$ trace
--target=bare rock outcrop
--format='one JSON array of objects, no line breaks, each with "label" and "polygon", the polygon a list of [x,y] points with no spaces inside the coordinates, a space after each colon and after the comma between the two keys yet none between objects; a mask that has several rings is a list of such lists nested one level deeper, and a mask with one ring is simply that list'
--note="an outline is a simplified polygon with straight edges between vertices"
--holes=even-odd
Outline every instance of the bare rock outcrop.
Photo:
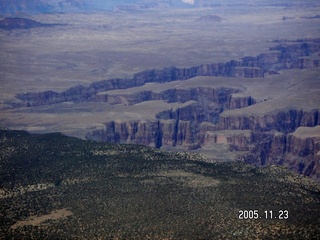
[{"label": "bare rock outcrop", "polygon": [[252,131],[248,130],[225,130],[223,131],[208,131],[205,133],[204,140],[202,144],[204,147],[209,146],[213,144],[224,144],[231,145],[233,150],[242,151],[247,151],[251,148],[253,139]]},{"label": "bare rock outcrop", "polygon": [[290,169],[318,180],[320,176],[320,166],[319,162],[320,158],[320,126],[318,125],[314,127],[300,127],[294,132],[289,134],[285,134],[277,132],[261,133],[256,132],[254,135],[255,144],[253,149],[243,157],[244,162],[259,165],[274,164],[287,166]]},{"label": "bare rock outcrop", "polygon": [[243,96],[230,95],[229,97],[228,104],[228,108],[226,109],[233,109],[244,108],[252,105],[256,103],[256,101],[252,96],[248,96],[242,97]]},{"label": "bare rock outcrop", "polygon": [[180,120],[180,121],[171,120],[167,120],[155,121],[150,120],[144,121],[113,121],[105,123],[105,129],[92,131],[92,132],[87,134],[87,138],[100,141],[114,142],[121,143],[128,143],[141,144],[149,146],[158,148],[164,145],[171,146],[182,145],[187,146],[191,144],[195,141],[195,135],[193,129],[192,122]]},{"label": "bare rock outcrop", "polygon": [[159,148],[164,145],[171,146],[182,145],[186,146],[198,142],[196,137],[199,130],[199,125],[203,120],[203,113],[196,107],[198,106],[195,102],[191,101],[177,109],[173,109],[167,113],[162,113],[162,118],[158,120],[144,120],[130,121],[122,120],[112,121],[105,123],[105,129],[95,130],[87,134],[86,138],[102,141],[113,142],[130,143],[141,144]]},{"label": "bare rock outcrop", "polygon": [[319,119],[319,110],[317,109],[311,111],[307,111],[299,109],[284,109],[276,111],[259,115],[255,114],[250,115],[244,114],[237,114],[239,113],[232,114],[225,112],[220,115],[219,126],[220,129],[238,130],[247,130],[247,129],[264,132],[274,130],[285,133],[289,133],[301,126],[305,126],[312,127],[320,124]]}]

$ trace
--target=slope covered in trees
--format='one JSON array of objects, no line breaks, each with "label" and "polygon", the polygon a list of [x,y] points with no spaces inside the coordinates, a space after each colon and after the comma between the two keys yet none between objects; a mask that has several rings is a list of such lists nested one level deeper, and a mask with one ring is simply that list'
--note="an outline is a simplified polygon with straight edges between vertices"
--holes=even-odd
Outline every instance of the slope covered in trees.
[{"label": "slope covered in trees", "polygon": [[202,239],[241,238],[252,239],[269,237],[274,238],[315,238],[320,236],[319,222],[320,212],[320,187],[308,179],[291,172],[281,167],[272,166],[260,168],[238,163],[206,163],[201,156],[188,153],[169,153],[137,145],[124,145],[100,143],[67,137],[57,133],[41,135],[33,135],[19,131],[1,130],[0,135],[0,180],[1,186],[0,211],[0,239],[71,239],[126,238],[147,239]]}]

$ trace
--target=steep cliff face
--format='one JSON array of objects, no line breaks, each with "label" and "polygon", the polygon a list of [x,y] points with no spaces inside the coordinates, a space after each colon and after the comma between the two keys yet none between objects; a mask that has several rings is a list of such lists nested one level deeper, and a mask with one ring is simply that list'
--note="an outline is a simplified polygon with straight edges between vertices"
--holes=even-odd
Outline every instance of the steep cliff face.
[{"label": "steep cliff face", "polygon": [[242,151],[246,151],[250,150],[252,146],[253,136],[252,131],[248,130],[241,131],[237,130],[233,131],[227,130],[223,131],[207,131],[205,134],[202,144],[205,147],[210,146],[213,144],[224,144],[231,145],[233,149],[233,150]]},{"label": "steep cliff face", "polygon": [[[211,99],[214,101],[215,95],[214,89],[204,89],[200,88],[184,89],[170,89],[160,92],[146,91],[142,91],[131,94],[98,94],[101,96],[105,95],[104,102],[113,105],[126,103],[127,104],[132,105],[147,101],[158,100],[163,100],[170,103],[175,102],[179,102],[184,103],[191,100],[199,100],[200,98]],[[228,93],[227,92],[223,93],[225,91],[219,89],[219,94],[222,96],[224,93],[227,97]],[[232,89],[226,90],[229,92],[237,91]],[[96,100],[99,101],[99,99]]]},{"label": "steep cliff face", "polygon": [[[222,144],[230,146],[230,150],[235,151],[242,151],[238,158],[245,162],[256,165],[279,164],[284,165],[291,169],[306,175],[317,178],[319,174],[318,164],[320,147],[320,138],[312,136],[318,132],[320,128],[316,118],[316,112],[306,112],[299,115],[302,120],[296,121],[297,114],[284,113],[268,116],[267,115],[262,118],[258,117],[259,129],[253,125],[247,124],[242,120],[237,120],[240,125],[234,125],[228,130],[226,130],[218,124],[210,123],[199,106],[196,101],[189,101],[182,107],[161,113],[158,120],[128,121],[127,120],[106,122],[104,130],[97,130],[88,134],[87,138],[101,141],[142,144],[154,147],[171,146],[183,146],[188,149],[203,148],[207,148],[216,144]],[[311,129],[310,132],[305,134],[306,137],[299,135],[299,129]],[[269,123],[262,125],[264,119],[271,119]],[[286,116],[289,118],[274,118],[274,116]],[[254,122],[256,117],[252,116],[249,118]],[[268,129],[260,127],[268,125]],[[290,127],[294,130],[289,131]],[[296,120],[291,123],[292,119]]]},{"label": "steep cliff face", "polygon": [[299,128],[293,133],[288,135],[287,138],[286,151],[284,159],[284,164],[292,164],[291,168],[302,174],[316,178],[319,178],[320,174],[320,166],[319,162],[320,158],[320,125],[312,128]]},{"label": "steep cliff face", "polygon": [[187,146],[191,145],[197,141],[195,138],[195,126],[192,122],[180,120],[181,121],[169,120],[154,121],[148,120],[150,121],[116,121],[106,122],[104,130],[96,130],[91,132],[87,134],[87,138],[100,141],[114,142],[121,143],[128,143],[141,144],[145,145],[159,148],[164,145],[169,146],[174,146],[178,145]]},{"label": "steep cliff face", "polygon": [[228,105],[227,109],[233,109],[244,108],[252,105],[256,103],[256,100],[251,96],[247,96],[243,97],[241,96],[237,96],[230,94],[229,96]]},{"label": "steep cliff face", "polygon": [[105,100],[105,98],[98,95],[98,93],[110,90],[120,89],[124,89],[141,86],[147,83],[158,83],[169,82],[177,80],[184,80],[199,76],[222,76],[227,77],[250,78],[264,77],[271,74],[276,74],[279,70],[288,69],[314,68],[319,67],[319,58],[312,56],[320,51],[320,44],[317,39],[314,40],[310,39],[303,42],[296,42],[288,44],[282,44],[270,49],[270,52],[259,55],[255,57],[245,57],[238,60],[234,60],[224,63],[219,63],[205,64],[187,68],[169,67],[162,69],[154,69],[141,72],[135,74],[132,79],[113,79],[96,82],[87,87],[80,86],[74,87],[64,92],[23,93],[16,96],[23,101],[18,106],[37,106],[72,101],[76,102],[87,101],[94,101]]},{"label": "steep cliff face", "polygon": [[283,165],[295,171],[313,178],[318,179],[320,175],[319,157],[320,143],[319,133],[320,135],[319,109],[310,111],[306,111],[295,109],[289,109],[271,113],[267,113],[263,115],[227,115],[222,114],[219,124],[219,129],[252,130],[252,136],[251,141],[246,142],[246,146],[250,146],[253,148],[239,148],[239,143],[232,141],[225,141],[231,144],[233,149],[248,150],[250,151],[238,157],[247,163],[258,165],[278,164]]},{"label": "steep cliff face", "polygon": [[[303,174],[320,179],[318,163],[320,151],[318,138],[313,136],[310,131],[305,135],[301,135],[299,129],[307,128],[318,131],[320,106],[320,77],[318,69],[310,69],[307,74],[302,68],[319,68],[320,39],[295,41],[281,41],[279,46],[272,48],[270,52],[261,54],[255,57],[247,57],[225,63],[217,63],[185,68],[172,67],[148,70],[135,74],[132,79],[115,79],[96,82],[87,87],[77,86],[60,93],[49,91],[48,92],[19,94],[20,103],[13,106],[27,107],[22,110],[48,108],[41,106],[67,102],[73,102],[79,104],[90,102],[95,104],[99,102],[107,115],[91,121],[105,127],[97,129],[86,128],[86,138],[108,142],[141,144],[155,147],[178,146],[188,150],[214,149],[214,145],[225,146],[225,149],[236,152],[235,158],[254,165],[281,164]],[[127,111],[133,108],[140,112],[136,113],[132,110],[131,114],[118,116],[114,110],[109,114],[108,109],[121,109]],[[155,104],[164,104],[154,112]]]},{"label": "steep cliff face", "polygon": [[254,133],[255,144],[254,147],[250,153],[245,155],[243,159],[244,162],[260,165],[272,164],[283,165],[295,171],[318,180],[320,176],[320,166],[319,162],[320,158],[320,126],[318,125],[314,127],[300,127],[294,132],[289,134],[285,134],[277,132],[261,133]]},{"label": "steep cliff face", "polygon": [[285,133],[289,133],[301,126],[305,126],[312,127],[320,124],[319,119],[319,108],[311,111],[307,111],[299,109],[284,109],[260,115],[253,114],[251,115],[242,114],[238,114],[223,113],[220,115],[219,126],[220,129],[229,129],[244,130],[248,129],[258,131],[269,131],[274,130]]},{"label": "steep cliff face", "polygon": [[299,57],[298,64],[298,68],[318,68],[320,65],[320,61],[319,59],[315,59],[306,57],[301,57],[300,59]]},{"label": "steep cliff face", "polygon": [[159,148],[164,145],[174,146],[179,145],[187,146],[198,142],[197,137],[199,130],[200,123],[203,122],[203,113],[198,108],[198,104],[192,101],[191,101],[183,106],[161,114],[160,120],[144,120],[128,121],[124,120],[112,121],[105,123],[105,129],[92,131],[93,132],[87,134],[86,138],[102,141],[113,142],[130,143],[141,144]]}]

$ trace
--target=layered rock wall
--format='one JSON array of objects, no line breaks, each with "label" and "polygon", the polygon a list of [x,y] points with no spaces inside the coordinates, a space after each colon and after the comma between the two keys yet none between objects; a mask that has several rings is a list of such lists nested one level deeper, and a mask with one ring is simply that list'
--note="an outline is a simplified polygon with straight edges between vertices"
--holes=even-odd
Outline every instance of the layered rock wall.
[{"label": "layered rock wall", "polygon": [[253,136],[252,131],[249,130],[245,131],[231,131],[225,130],[227,131],[207,131],[205,134],[202,144],[202,146],[206,147],[211,145],[214,144],[227,144],[232,146],[233,150],[242,151],[247,151],[251,149],[252,139],[253,141]]},{"label": "layered rock wall", "polygon": [[311,111],[307,111],[299,109],[289,109],[285,110],[277,111],[266,114],[259,115],[231,114],[221,114],[219,122],[219,129],[242,130],[246,130],[248,129],[256,131],[262,131],[264,132],[274,130],[285,133],[289,133],[292,132],[301,126],[305,126],[312,127],[320,124],[319,114],[319,110],[317,109]]},{"label": "layered rock wall", "polygon": [[13,106],[37,106],[72,101],[76,102],[105,100],[105,98],[97,95],[100,92],[118,89],[124,89],[141,86],[147,83],[157,82],[158,83],[189,79],[198,76],[217,76],[247,78],[263,77],[272,74],[276,74],[278,70],[297,68],[312,68],[319,67],[319,58],[312,58],[312,55],[320,51],[320,44],[317,39],[303,42],[297,42],[289,44],[281,44],[270,49],[271,51],[267,53],[261,54],[255,57],[245,57],[239,60],[234,60],[224,63],[219,63],[205,64],[197,66],[185,68],[171,67],[160,69],[156,69],[148,70],[134,74],[133,79],[117,79],[105,80],[91,84],[89,87],[77,86],[60,93],[50,91],[39,93],[25,93],[16,95],[22,102]]},{"label": "layered rock wall", "polygon": [[[201,148],[216,144],[224,144],[230,146],[230,150],[242,151],[238,158],[248,163],[259,165],[274,164],[281,164],[309,176],[320,177],[320,171],[318,165],[320,152],[318,138],[294,133],[302,127],[313,128],[320,125],[319,108],[302,108],[287,106],[269,106],[278,103],[270,101],[263,105],[262,99],[257,100],[244,91],[242,87],[206,87],[200,86],[187,88],[183,87],[179,88],[174,87],[161,91],[155,90],[129,91],[124,94],[119,91],[110,92],[109,90],[124,89],[141,86],[147,83],[161,83],[188,79],[198,76],[221,76],[243,78],[255,78],[277,73],[279,70],[297,68],[319,68],[319,59],[314,55],[320,51],[320,39],[294,42],[283,42],[268,53],[261,54],[255,57],[248,57],[223,63],[206,64],[187,68],[168,67],[170,68],[148,70],[135,74],[132,79],[118,79],[106,80],[94,83],[87,87],[77,86],[60,93],[50,91],[38,93],[19,94],[17,97],[22,101],[19,106],[38,106],[58,103],[67,101],[80,102],[102,102],[108,105],[135,105],[146,101],[161,100],[167,103],[179,103],[179,107],[164,110],[155,114],[154,118],[130,120],[109,120],[104,123],[105,129],[93,130],[85,136],[89,139],[110,142],[142,144],[159,148],[163,146],[183,146],[188,149]],[[266,106],[266,111],[260,106]],[[312,95],[313,88],[309,91]]]},{"label": "layered rock wall", "polygon": [[123,143],[128,143],[141,144],[158,148],[164,145],[169,146],[173,146],[180,145],[187,146],[191,145],[196,141],[195,136],[195,124],[189,121],[185,121],[181,120],[179,121],[171,120],[153,121],[112,121],[105,123],[105,130],[96,130],[91,132],[87,134],[87,138],[100,141]]},{"label": "layered rock wall", "polygon": [[[320,126],[318,125],[314,127],[299,127],[294,133],[286,134],[277,132],[261,133],[256,132],[254,135],[255,143],[253,150],[242,158],[243,162],[259,165],[274,164],[283,165],[295,171],[318,180],[320,176]],[[306,129],[312,133],[304,136],[295,133],[301,131],[305,131]]]}]

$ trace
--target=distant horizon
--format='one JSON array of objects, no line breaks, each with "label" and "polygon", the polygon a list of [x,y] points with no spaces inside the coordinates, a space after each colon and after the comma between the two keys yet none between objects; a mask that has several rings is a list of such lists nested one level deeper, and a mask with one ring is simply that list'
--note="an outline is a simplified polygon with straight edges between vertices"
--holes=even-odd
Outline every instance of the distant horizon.
[{"label": "distant horizon", "polygon": [[308,5],[317,3],[317,0],[311,0],[307,2],[300,0],[291,1],[287,0],[276,1],[274,0],[243,0],[239,1],[235,0],[159,0],[107,0],[109,1],[101,0],[74,0],[70,1],[64,0],[3,0],[0,4],[0,14],[10,14],[14,15],[25,14],[48,13],[71,12],[109,11],[120,10],[129,10],[122,7],[126,6],[133,6],[135,5],[142,8],[153,8],[157,6],[178,7],[216,7],[222,5],[243,5],[262,4],[269,5],[267,4],[282,5]]}]

